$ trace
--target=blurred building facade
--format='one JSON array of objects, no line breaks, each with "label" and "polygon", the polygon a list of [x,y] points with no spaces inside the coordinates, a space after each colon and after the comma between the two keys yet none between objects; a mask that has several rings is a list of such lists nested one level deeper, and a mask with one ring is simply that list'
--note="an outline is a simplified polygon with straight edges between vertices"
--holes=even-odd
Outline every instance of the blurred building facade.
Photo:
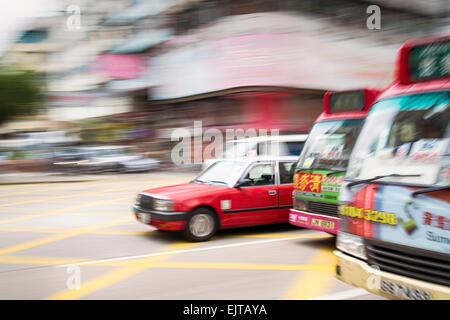
[{"label": "blurred building facade", "polygon": [[[406,39],[448,28],[448,2],[436,0],[426,5],[420,1],[292,0],[99,0],[94,3],[86,0],[61,0],[59,11],[53,16],[35,19],[31,28],[23,31],[21,36],[2,57],[2,63],[43,72],[46,80],[47,102],[43,109],[47,119],[70,122],[86,143],[142,143],[144,149],[167,147],[171,143],[166,129],[192,126],[194,120],[201,120],[204,126],[224,129],[232,127],[263,129],[277,128],[282,133],[306,133],[322,109],[322,97],[325,90],[359,88],[367,86],[383,87],[391,82],[396,51]],[[369,30],[366,25],[368,14],[365,9],[372,3],[381,6],[381,30]],[[80,25],[69,24],[79,18]]]}]

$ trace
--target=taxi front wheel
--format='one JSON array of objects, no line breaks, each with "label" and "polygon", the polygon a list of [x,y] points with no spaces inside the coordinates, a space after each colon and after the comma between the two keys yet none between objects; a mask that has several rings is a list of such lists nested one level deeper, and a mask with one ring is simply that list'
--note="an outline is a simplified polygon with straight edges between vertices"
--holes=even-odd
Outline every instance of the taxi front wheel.
[{"label": "taxi front wheel", "polygon": [[216,232],[218,228],[218,223],[214,213],[210,209],[206,208],[197,208],[188,219],[185,228],[184,233],[186,240],[194,242],[206,241],[210,239]]}]

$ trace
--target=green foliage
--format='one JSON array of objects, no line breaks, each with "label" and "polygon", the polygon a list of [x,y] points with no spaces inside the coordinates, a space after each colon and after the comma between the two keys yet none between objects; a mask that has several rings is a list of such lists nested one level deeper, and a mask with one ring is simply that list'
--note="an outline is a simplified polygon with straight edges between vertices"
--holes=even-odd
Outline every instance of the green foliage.
[{"label": "green foliage", "polygon": [[39,75],[30,71],[25,71],[13,70],[5,68],[0,68],[0,124],[4,122],[12,117],[20,115],[31,115],[36,111],[42,101],[42,94],[41,83]]}]

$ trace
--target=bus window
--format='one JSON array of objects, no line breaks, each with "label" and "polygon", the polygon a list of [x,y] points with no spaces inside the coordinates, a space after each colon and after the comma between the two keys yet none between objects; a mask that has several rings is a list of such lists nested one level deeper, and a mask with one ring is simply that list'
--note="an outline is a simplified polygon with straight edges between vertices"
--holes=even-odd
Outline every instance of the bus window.
[{"label": "bus window", "polygon": [[347,163],[361,127],[363,119],[352,119],[350,120],[334,120],[319,122],[314,125],[309,136],[296,168],[310,168],[330,170],[342,169],[345,170]]},{"label": "bus window", "polygon": [[360,139],[355,147],[355,156],[349,167],[348,176],[353,178],[362,179],[371,178],[376,176],[395,173],[404,175],[421,174],[421,177],[399,177],[385,178],[385,180],[423,184],[448,184],[450,136],[449,122],[450,118],[450,92],[434,92],[433,93],[417,94],[404,97],[396,97],[380,101],[373,108],[373,116],[367,119],[367,124],[361,134],[366,139]]}]

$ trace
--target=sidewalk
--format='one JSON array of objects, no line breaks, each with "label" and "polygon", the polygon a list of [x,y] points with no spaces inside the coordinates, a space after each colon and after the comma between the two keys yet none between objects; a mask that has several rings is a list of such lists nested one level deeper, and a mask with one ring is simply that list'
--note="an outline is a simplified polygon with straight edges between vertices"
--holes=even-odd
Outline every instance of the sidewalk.
[{"label": "sidewalk", "polygon": [[95,175],[66,175],[54,173],[40,172],[9,172],[7,173],[0,173],[0,185],[26,184],[49,183],[77,182],[91,181],[96,180],[104,179],[109,176]]},{"label": "sidewalk", "polygon": [[128,173],[106,174],[76,175],[71,175],[52,172],[0,172],[0,185],[30,184],[49,183],[59,183],[82,182],[94,181],[112,179],[119,177],[123,178],[128,176],[152,174],[172,176],[186,176],[190,177],[196,175],[200,172],[200,168],[190,168],[174,167],[172,168],[165,168],[161,170],[157,170],[140,173]]}]

